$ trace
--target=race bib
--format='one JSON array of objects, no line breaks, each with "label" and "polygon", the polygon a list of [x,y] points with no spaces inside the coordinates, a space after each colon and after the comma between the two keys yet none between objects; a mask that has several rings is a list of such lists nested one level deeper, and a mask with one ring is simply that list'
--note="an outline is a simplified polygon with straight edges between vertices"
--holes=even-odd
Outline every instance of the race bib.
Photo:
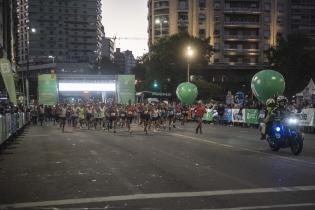
[{"label": "race bib", "polygon": [[111,116],[116,116],[116,113],[111,113]]}]

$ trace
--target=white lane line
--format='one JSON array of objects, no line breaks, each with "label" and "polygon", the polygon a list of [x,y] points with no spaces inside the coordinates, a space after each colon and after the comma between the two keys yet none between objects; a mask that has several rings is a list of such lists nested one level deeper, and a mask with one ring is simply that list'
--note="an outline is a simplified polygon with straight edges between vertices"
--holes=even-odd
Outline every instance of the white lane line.
[{"label": "white lane line", "polygon": [[175,133],[170,133],[170,135],[176,136],[184,138],[187,138],[195,140],[206,143],[208,143],[224,147],[229,148],[236,148],[245,151],[249,151],[249,152],[261,154],[271,156],[278,158],[284,159],[287,160],[299,162],[308,164],[315,165],[315,162],[312,162],[298,159],[289,157],[282,156],[274,154],[263,152],[247,148],[239,146],[238,147],[225,144],[219,143],[216,141],[209,140],[203,139],[196,137],[192,137],[187,135],[183,135]]},{"label": "white lane line", "polygon": [[229,208],[225,208],[207,209],[193,209],[196,210],[246,210],[259,209],[263,209],[280,208],[287,208],[304,207],[315,206],[315,203],[298,203],[294,204],[287,204],[273,205],[257,206],[239,207]]},{"label": "white lane line", "polygon": [[294,192],[307,191],[315,191],[315,184],[310,186],[297,186],[285,187],[263,188],[237,189],[225,190],[206,191],[194,192],[185,192],[163,193],[142,194],[138,194],[115,196],[101,197],[72,199],[56,200],[37,202],[31,202],[8,204],[0,205],[0,209],[17,208],[25,208],[55,206],[65,205],[82,204],[92,203],[107,202],[123,201],[134,200],[157,199],[175,198],[196,197],[220,196],[225,195],[255,194],[266,193]]}]

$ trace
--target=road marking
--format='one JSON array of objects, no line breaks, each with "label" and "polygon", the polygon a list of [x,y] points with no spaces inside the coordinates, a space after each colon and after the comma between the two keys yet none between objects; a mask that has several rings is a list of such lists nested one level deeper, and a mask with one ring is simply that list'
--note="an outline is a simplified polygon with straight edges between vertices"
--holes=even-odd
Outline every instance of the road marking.
[{"label": "road marking", "polygon": [[207,209],[193,209],[196,210],[246,210],[259,209],[263,209],[280,208],[287,208],[300,207],[304,207],[315,206],[315,203],[297,203],[295,204],[286,204],[274,205],[256,206],[241,207],[229,208],[225,208]]},{"label": "road marking", "polygon": [[103,197],[85,198],[72,199],[56,200],[36,202],[31,202],[8,204],[0,205],[0,209],[17,208],[31,208],[38,207],[57,206],[64,205],[85,204],[90,203],[109,202],[122,201],[135,200],[158,199],[174,198],[197,197],[205,197],[214,196],[231,195],[250,194],[271,193],[290,192],[311,191],[315,191],[315,185],[309,186],[297,186],[285,187],[263,188],[237,189],[225,190],[206,191],[194,192],[185,192],[163,193],[139,194],[112,196]]},{"label": "road marking", "polygon": [[170,133],[170,135],[177,136],[179,137],[193,139],[201,142],[208,143],[220,146],[227,148],[236,148],[242,150],[251,152],[261,154],[270,156],[274,156],[274,157],[283,159],[293,161],[304,163],[308,164],[315,165],[315,162],[312,162],[298,159],[289,157],[282,156],[274,154],[263,152],[251,149],[244,147],[240,147],[242,146],[237,147],[225,144],[219,143],[215,141],[202,139],[197,137],[187,136],[189,135],[183,135],[175,133]]}]

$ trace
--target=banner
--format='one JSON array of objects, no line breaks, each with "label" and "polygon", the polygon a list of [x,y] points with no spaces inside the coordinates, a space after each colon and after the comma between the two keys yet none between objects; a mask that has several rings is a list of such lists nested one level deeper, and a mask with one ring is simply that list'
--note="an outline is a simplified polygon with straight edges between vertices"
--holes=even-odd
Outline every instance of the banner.
[{"label": "banner", "polygon": [[258,116],[259,114],[257,109],[245,109],[245,123],[252,124],[258,124]]},{"label": "banner", "polygon": [[232,109],[225,109],[224,116],[224,121],[228,122],[232,122]]},{"label": "banner", "polygon": [[212,122],[213,120],[213,110],[211,109],[207,109],[207,111],[204,115],[202,119],[203,121]]},{"label": "banner", "polygon": [[301,113],[300,114],[300,126],[314,126],[314,113],[315,109],[311,108],[307,108],[309,109],[303,109]]},{"label": "banner", "polygon": [[232,122],[243,123],[245,122],[244,115],[245,117],[245,109],[242,109],[240,113],[240,109],[232,109]]},{"label": "banner", "polygon": [[53,75],[49,74],[38,75],[38,98],[39,104],[48,105],[55,105],[57,102],[57,90],[56,77],[52,77],[52,76]]},{"label": "banner", "polygon": [[11,66],[11,64],[9,60],[5,58],[1,58],[0,61],[0,68],[3,80],[7,91],[11,102],[16,105],[17,103],[16,92],[14,80],[12,71]]},{"label": "banner", "polygon": [[132,104],[133,103],[135,102],[135,76],[133,75],[118,75],[117,88],[118,103],[121,104],[128,104],[128,103],[130,100]]}]

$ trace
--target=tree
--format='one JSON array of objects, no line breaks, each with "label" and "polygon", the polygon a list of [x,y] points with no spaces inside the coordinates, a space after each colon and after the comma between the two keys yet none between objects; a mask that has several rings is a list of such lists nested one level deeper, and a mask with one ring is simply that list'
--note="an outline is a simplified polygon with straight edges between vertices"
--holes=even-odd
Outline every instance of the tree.
[{"label": "tree", "polygon": [[283,74],[285,78],[286,82],[286,94],[291,96],[302,90],[308,83],[311,77],[315,78],[315,72],[314,68],[315,64],[315,51],[311,41],[305,34],[297,33],[292,33],[294,34],[289,34],[287,38],[280,38],[276,48],[272,48],[268,50],[267,55],[271,68],[276,70]]},{"label": "tree", "polygon": [[191,69],[191,74],[199,74],[198,70],[203,68],[207,65],[212,52],[212,47],[208,44],[210,40],[202,40],[198,38],[190,36],[187,34],[180,33],[169,37],[162,38],[155,44],[150,48],[150,52],[142,58],[142,60],[145,70],[145,88],[148,89],[154,80],[157,80],[161,85],[163,91],[175,92],[176,88],[178,84],[186,80],[187,63],[186,50],[189,45],[194,51],[194,55],[192,59],[190,59]]}]

